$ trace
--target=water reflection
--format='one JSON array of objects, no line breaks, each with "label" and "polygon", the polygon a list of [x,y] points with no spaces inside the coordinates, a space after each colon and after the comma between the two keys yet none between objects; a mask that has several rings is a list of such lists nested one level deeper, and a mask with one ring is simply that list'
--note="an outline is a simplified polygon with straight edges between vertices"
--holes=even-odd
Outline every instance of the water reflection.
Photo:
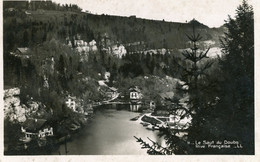
[{"label": "water reflection", "polygon": [[129,105],[130,107],[130,111],[135,112],[139,112],[139,110],[141,107],[141,105],[137,104],[131,104]]},{"label": "water reflection", "polygon": [[[134,136],[143,138],[146,142],[150,141],[146,138],[148,137],[157,142],[162,144],[164,140],[157,136],[158,132],[145,129],[139,122],[129,120],[141,114],[136,112],[141,108],[137,106],[133,106],[127,107],[127,105],[120,107],[114,108],[114,106],[107,107],[99,109],[95,112],[95,115],[91,122],[79,133],[74,137],[72,141],[67,143],[68,154],[73,155],[147,155],[146,150],[141,148],[140,144],[136,142]],[[61,145],[59,149],[52,154],[65,154],[64,145]]]}]

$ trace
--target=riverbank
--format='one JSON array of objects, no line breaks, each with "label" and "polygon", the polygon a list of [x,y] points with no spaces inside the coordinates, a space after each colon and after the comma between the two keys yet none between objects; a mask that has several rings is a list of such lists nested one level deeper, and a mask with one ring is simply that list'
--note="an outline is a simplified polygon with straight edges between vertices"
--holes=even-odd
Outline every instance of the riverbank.
[{"label": "riverbank", "polygon": [[[93,119],[93,114],[90,114],[90,115],[82,117],[82,115],[79,115],[78,118],[79,121],[84,119],[84,122],[78,122],[72,119],[67,120],[65,119],[54,125],[55,131],[53,136],[47,136],[43,138],[37,138],[39,137],[32,138],[29,142],[25,142],[21,141],[20,140],[21,135],[19,135],[20,127],[17,123],[16,131],[18,134],[16,138],[14,139],[10,138],[7,136],[5,136],[5,145],[4,154],[7,155],[48,155],[59,148],[59,146],[72,140],[73,140],[75,135],[85,128],[86,125],[91,122],[92,117]],[[73,125],[73,127],[70,126]]]},{"label": "riverbank", "polygon": [[[14,140],[10,138],[5,133],[5,145],[4,154],[7,155],[47,155],[56,150],[62,145],[66,144],[66,143],[74,140],[78,136],[76,135],[81,133],[81,131],[85,129],[87,125],[91,123],[94,116],[96,110],[99,109],[110,106],[106,103],[98,102],[99,103],[95,103],[90,106],[86,108],[84,113],[72,112],[70,113],[71,117],[64,118],[64,119],[60,121],[56,121],[56,124],[51,125],[53,126],[55,131],[53,136],[48,137],[44,138],[34,138],[29,142],[24,142],[20,141],[20,136],[23,134],[18,133],[18,135]],[[15,128],[16,132],[20,132],[20,125],[17,123]],[[9,127],[14,125],[12,122]]]},{"label": "riverbank", "polygon": [[[110,103],[111,104],[105,103],[100,102],[95,104],[88,108],[88,115],[78,113],[74,111],[73,119],[68,118],[58,122],[55,127],[55,136],[49,137],[43,140],[35,139],[28,143],[24,143],[20,141],[17,141],[16,145],[13,149],[9,150],[5,150],[4,154],[7,155],[48,155],[54,152],[60,155],[65,155],[69,152],[65,151],[67,147],[67,143],[70,143],[78,138],[81,134],[89,129],[89,125],[91,125],[94,117],[95,123],[99,120],[95,116],[96,111],[101,112],[108,112],[108,114],[102,114],[106,116],[109,115],[114,116],[109,111],[124,111],[129,112],[132,116],[118,117],[123,119],[120,119],[129,122],[131,122],[132,117],[136,117],[136,114],[141,115],[143,110],[141,108],[137,109],[132,109],[129,103],[120,104]],[[115,119],[111,119],[116,127],[116,123],[121,121],[118,121],[116,117]],[[63,151],[57,152],[63,146]],[[138,126],[145,130],[142,126],[139,123]],[[131,125],[131,123],[127,124]],[[137,125],[135,123],[132,124]],[[131,140],[135,141],[134,139]],[[98,130],[101,131],[103,130]]]},{"label": "riverbank", "polygon": [[130,111],[129,107],[125,106],[114,107],[106,107],[103,106],[96,110],[92,120],[81,131],[74,135],[73,139],[67,143],[66,147],[65,144],[60,145],[59,149],[51,154],[54,155],[66,155],[65,148],[67,147],[68,155],[147,155],[147,150],[143,149],[140,149],[140,145],[136,141],[134,137],[135,136],[141,137],[145,139],[148,137],[159,143],[164,143],[163,138],[159,138],[158,135],[159,131],[152,131],[145,129],[142,125],[136,122],[129,120],[141,114],[141,112],[136,112]]}]

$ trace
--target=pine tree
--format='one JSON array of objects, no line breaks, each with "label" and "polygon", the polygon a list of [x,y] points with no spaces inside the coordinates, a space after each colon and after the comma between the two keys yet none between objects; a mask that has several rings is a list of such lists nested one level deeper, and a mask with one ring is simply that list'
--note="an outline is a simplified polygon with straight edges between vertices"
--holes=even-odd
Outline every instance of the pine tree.
[{"label": "pine tree", "polygon": [[[180,65],[185,74],[184,75],[187,80],[185,85],[188,85],[188,90],[183,90],[189,94],[188,108],[184,107],[185,106],[180,105],[179,99],[175,97],[170,101],[174,104],[170,109],[171,114],[178,114],[181,120],[186,117],[192,117],[192,124],[188,123],[187,124],[189,128],[185,131],[188,131],[188,136],[179,137],[178,133],[183,130],[171,130],[169,128],[165,128],[161,129],[161,136],[165,135],[166,142],[168,146],[166,149],[155,143],[151,145],[145,143],[142,139],[136,138],[138,143],[139,142],[144,146],[142,147],[148,148],[148,153],[153,154],[191,154],[195,152],[195,147],[191,147],[188,143],[187,139],[191,141],[202,138],[204,137],[201,134],[204,127],[202,126],[204,122],[204,115],[203,111],[205,111],[206,107],[206,102],[203,95],[201,91],[204,85],[200,85],[200,81],[206,74],[206,70],[211,67],[212,63],[208,62],[204,64],[199,66],[199,65],[203,59],[207,58],[207,54],[209,50],[209,48],[205,51],[201,51],[198,47],[198,43],[202,38],[200,34],[196,34],[194,26],[193,27],[193,32],[191,35],[187,35],[188,39],[192,42],[192,46],[190,50],[186,50],[182,53],[187,61],[191,62],[191,67],[184,67]],[[176,113],[181,111],[181,114]]]},{"label": "pine tree", "polygon": [[221,83],[221,93],[219,94],[221,101],[216,112],[221,117],[224,133],[222,134],[223,138],[236,139],[243,145],[243,149],[235,149],[232,153],[254,154],[254,15],[252,6],[248,5],[247,1],[244,0],[241,5],[237,9],[235,19],[229,18],[226,25],[228,31],[225,35],[225,39],[222,39],[223,57],[221,60],[221,67],[224,77],[224,82]]},{"label": "pine tree", "polygon": [[190,140],[195,140],[196,138],[201,137],[201,132],[203,128],[201,126],[203,123],[205,116],[203,116],[204,112],[206,108],[205,104],[206,102],[204,98],[203,90],[201,90],[205,88],[205,85],[203,85],[199,82],[208,74],[206,74],[206,70],[211,67],[212,63],[213,62],[208,62],[203,65],[200,65],[203,63],[201,63],[203,59],[208,58],[207,54],[210,48],[209,48],[205,51],[200,51],[198,47],[198,43],[202,38],[199,34],[195,34],[195,30],[193,25],[193,32],[191,36],[187,36],[192,43],[192,46],[189,51],[187,50],[186,50],[182,53],[186,60],[187,60],[191,63],[191,67],[182,67],[185,73],[184,77],[187,79],[186,84],[190,87],[187,91],[189,95],[189,100],[188,104],[190,109],[186,112],[192,117],[192,127],[190,127],[190,130],[189,134]]}]

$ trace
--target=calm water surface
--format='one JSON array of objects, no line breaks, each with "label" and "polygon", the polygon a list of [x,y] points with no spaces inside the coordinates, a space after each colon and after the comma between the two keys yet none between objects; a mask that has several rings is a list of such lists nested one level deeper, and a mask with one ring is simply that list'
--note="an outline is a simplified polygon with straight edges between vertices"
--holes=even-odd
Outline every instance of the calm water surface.
[{"label": "calm water surface", "polygon": [[[140,137],[147,142],[148,142],[147,136],[148,137],[159,143],[163,143],[162,139],[157,136],[158,131],[154,131],[148,130],[144,127],[137,121],[130,121],[130,119],[135,117],[139,115],[140,113],[128,111],[129,110],[103,109],[98,109],[95,113],[94,117],[90,123],[79,133],[74,136],[73,140],[67,143],[68,154],[71,155],[147,155],[146,149],[141,149],[141,144],[137,143],[135,137],[133,136]],[[59,149],[52,154],[65,154],[65,145],[61,145]]]}]

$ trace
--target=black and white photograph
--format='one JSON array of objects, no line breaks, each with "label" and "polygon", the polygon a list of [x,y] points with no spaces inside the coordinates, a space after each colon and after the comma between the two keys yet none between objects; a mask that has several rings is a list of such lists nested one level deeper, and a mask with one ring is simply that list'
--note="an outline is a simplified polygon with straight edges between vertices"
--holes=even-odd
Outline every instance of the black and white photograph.
[{"label": "black and white photograph", "polygon": [[3,157],[29,156],[64,157],[72,155],[106,155],[145,155],[143,156],[157,155],[169,158],[173,155],[256,155],[255,77],[255,20],[255,1],[250,0],[88,0],[25,0],[21,1],[2,1],[2,29],[3,109]]}]

